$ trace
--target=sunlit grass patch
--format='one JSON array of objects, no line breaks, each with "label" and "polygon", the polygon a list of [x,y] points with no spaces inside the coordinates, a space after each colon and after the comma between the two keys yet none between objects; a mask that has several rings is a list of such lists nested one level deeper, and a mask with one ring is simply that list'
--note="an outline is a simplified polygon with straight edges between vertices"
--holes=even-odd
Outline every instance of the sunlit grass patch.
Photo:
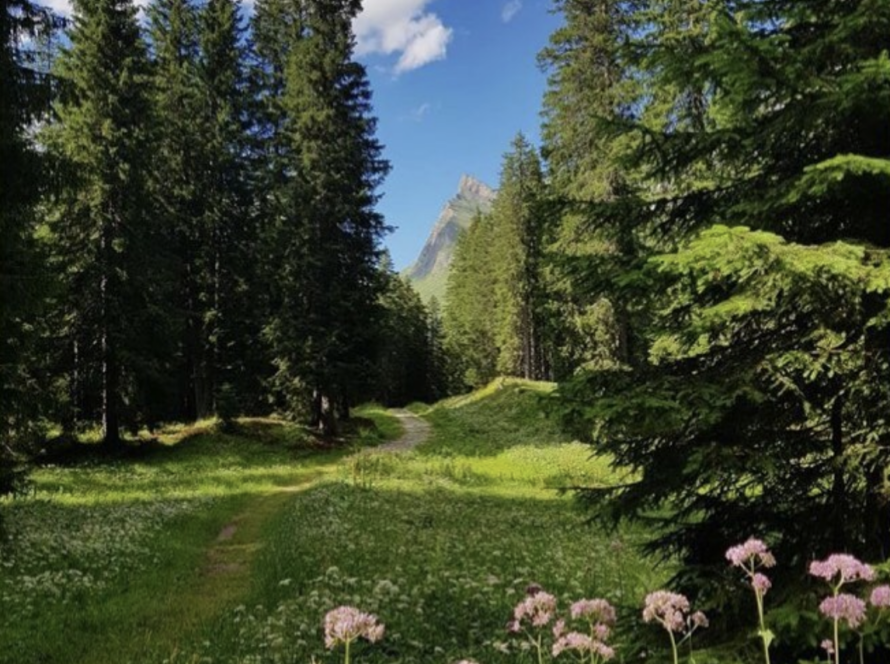
[{"label": "sunlit grass patch", "polygon": [[629,532],[620,537],[586,529],[581,514],[572,511],[564,500],[510,497],[443,488],[429,489],[417,484],[409,491],[384,488],[363,489],[343,482],[322,485],[297,498],[270,531],[270,541],[258,561],[255,594],[221,620],[189,654],[217,662],[293,662],[326,661],[320,627],[325,612],[344,603],[378,615],[388,625],[385,641],[363,655],[363,662],[450,663],[469,655],[486,662],[517,662],[520,651],[504,629],[513,607],[531,582],[542,583],[565,602],[582,596],[605,595],[621,605],[639,603],[646,588],[662,579],[628,549]]},{"label": "sunlit grass patch", "polygon": [[[241,555],[258,544],[238,540],[291,499],[280,490],[305,485],[333,472],[350,447],[350,440],[337,447],[316,439],[304,429],[275,419],[246,419],[237,421],[235,433],[223,434],[215,421],[159,429],[158,439],[111,455],[95,446],[66,450],[32,474],[33,493],[25,498],[0,501],[8,537],[0,546],[0,612],[4,623],[0,635],[0,661],[4,664],[158,661],[156,646],[168,654],[170,644],[196,628],[249,587],[251,556]],[[246,508],[249,516],[240,522],[225,564],[242,565],[244,574],[207,579],[208,550],[223,527]],[[392,417],[380,412],[376,418],[382,422]]]}]

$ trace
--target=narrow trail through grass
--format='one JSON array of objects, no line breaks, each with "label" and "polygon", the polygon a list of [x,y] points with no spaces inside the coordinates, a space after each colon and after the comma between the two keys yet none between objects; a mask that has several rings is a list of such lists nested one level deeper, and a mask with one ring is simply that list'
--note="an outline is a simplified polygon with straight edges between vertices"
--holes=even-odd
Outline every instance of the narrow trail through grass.
[{"label": "narrow trail through grass", "polygon": [[398,452],[411,451],[428,440],[432,431],[431,425],[427,422],[409,411],[402,409],[389,411],[399,420],[402,425],[404,432],[398,439],[382,445],[375,449],[383,452]]},{"label": "narrow trail through grass", "polygon": [[35,496],[0,504],[10,529],[10,558],[0,560],[0,611],[7,621],[0,633],[0,664],[298,664],[335,662],[336,656],[325,650],[320,625],[326,611],[348,603],[379,615],[388,626],[384,644],[355,653],[363,664],[449,664],[469,656],[488,664],[524,664],[526,655],[503,629],[514,603],[530,582],[539,582],[565,602],[584,596],[604,596],[619,605],[631,606],[663,575],[633,553],[634,531],[593,532],[559,488],[578,485],[604,485],[619,480],[603,460],[559,431],[540,411],[550,386],[519,381],[498,381],[484,390],[434,405],[396,411],[368,407],[359,412],[347,439],[336,446],[316,440],[304,430],[274,419],[244,421],[235,433],[221,433],[210,423],[171,433],[170,441],[127,459],[90,461],[42,468],[34,473]]}]

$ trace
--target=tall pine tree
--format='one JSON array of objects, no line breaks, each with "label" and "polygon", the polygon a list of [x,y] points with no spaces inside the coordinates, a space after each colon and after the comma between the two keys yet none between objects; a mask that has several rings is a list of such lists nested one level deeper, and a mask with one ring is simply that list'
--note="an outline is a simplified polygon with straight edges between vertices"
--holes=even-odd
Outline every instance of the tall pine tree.
[{"label": "tall pine tree", "polygon": [[288,179],[281,194],[285,207],[272,232],[276,248],[277,290],[269,332],[277,369],[277,382],[291,410],[308,409],[311,422],[330,434],[336,431],[337,416],[347,416],[354,390],[371,368],[367,348],[378,312],[378,296],[381,288],[378,244],[386,229],[381,216],[372,209],[377,200],[376,190],[390,168],[374,135],[376,122],[371,115],[370,92],[364,68],[352,59],[354,40],[350,23],[361,8],[357,0],[307,0],[298,7],[299,14],[288,19],[299,26],[293,41],[282,45],[287,53],[283,102],[290,153]]},{"label": "tall pine tree", "polygon": [[70,46],[61,54],[56,72],[61,84],[61,96],[55,108],[59,120],[46,137],[65,163],[64,179],[52,225],[54,255],[65,282],[65,318],[72,387],[78,406],[84,408],[87,416],[99,415],[106,444],[119,445],[121,424],[135,420],[135,413],[124,405],[132,402],[136,384],[149,368],[152,352],[142,337],[155,305],[150,260],[157,248],[147,188],[149,135],[148,130],[151,114],[148,59],[138,28],[135,5],[129,0],[75,0]]},{"label": "tall pine tree", "polygon": [[204,326],[207,335],[206,376],[215,411],[227,409],[243,412],[255,412],[261,402],[262,388],[261,381],[269,372],[263,346],[253,342],[260,334],[265,316],[265,290],[258,281],[258,265],[261,261],[258,215],[252,196],[257,184],[251,177],[248,160],[249,147],[248,130],[249,103],[245,66],[246,55],[238,0],[209,0],[200,14],[200,36],[199,79],[203,150],[205,158],[203,188],[205,199],[203,226],[207,235],[206,258],[208,288],[205,295]]},{"label": "tall pine tree", "polygon": [[537,152],[520,133],[511,144],[511,150],[504,156],[498,193],[490,213],[495,235],[494,251],[496,308],[493,317],[494,333],[499,352],[497,365],[499,373],[538,380],[548,377],[550,364],[543,318],[545,299],[542,272],[546,231],[542,207],[545,189],[543,172]]},{"label": "tall pine tree", "polygon": [[45,280],[32,238],[36,222],[34,208],[38,200],[41,165],[37,152],[30,144],[27,135],[29,124],[47,110],[48,82],[34,67],[29,53],[23,52],[22,45],[27,40],[34,40],[53,27],[52,17],[25,1],[6,2],[0,10],[0,183],[0,333],[0,495],[10,489],[17,475],[14,469],[23,447],[28,443],[39,412],[35,407],[40,399],[36,391],[31,353],[38,314],[43,304]]}]

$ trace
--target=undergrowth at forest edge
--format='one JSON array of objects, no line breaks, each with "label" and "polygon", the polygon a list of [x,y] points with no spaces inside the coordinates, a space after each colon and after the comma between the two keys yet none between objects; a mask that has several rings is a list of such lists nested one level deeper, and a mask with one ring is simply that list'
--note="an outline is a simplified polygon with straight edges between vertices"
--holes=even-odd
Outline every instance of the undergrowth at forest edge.
[{"label": "undergrowth at forest edge", "polygon": [[[581,664],[601,664],[616,657],[616,649],[610,644],[617,621],[616,609],[605,599],[582,599],[572,603],[567,613],[560,613],[559,600],[536,583],[526,588],[526,595],[514,608],[508,630],[515,635],[528,654],[522,660],[533,659],[539,664],[552,661],[567,653]],[[819,606],[820,613],[832,622],[833,636],[822,641],[821,646],[834,664],[840,664],[842,626],[858,639],[858,662],[864,664],[866,630],[862,628],[868,617],[875,624],[883,617],[881,612],[890,606],[890,585],[878,585],[871,590],[867,601],[852,594],[839,592],[846,584],[875,580],[875,569],[846,554],[832,554],[826,560],[813,562],[808,569],[811,575],[826,580],[832,592]],[[642,613],[643,622],[659,624],[669,636],[673,664],[680,664],[680,647],[688,642],[690,664],[695,662],[691,638],[697,629],[709,627],[709,620],[702,611],[691,612],[689,601],[684,595],[660,589],[647,595]],[[364,639],[373,644],[383,639],[385,628],[376,615],[365,613],[352,606],[341,606],[327,612],[324,622],[325,645],[330,651],[345,646],[343,664],[351,664],[350,647],[356,641]],[[764,623],[763,600],[771,585],[767,576],[758,570],[775,566],[776,560],[762,541],[752,538],[742,544],[731,547],[725,554],[731,565],[744,571],[757,599],[758,618],[765,662],[770,663],[770,646],[773,636]],[[462,659],[456,664],[479,664],[475,659]],[[869,604],[872,608],[871,615],[867,616]]]}]

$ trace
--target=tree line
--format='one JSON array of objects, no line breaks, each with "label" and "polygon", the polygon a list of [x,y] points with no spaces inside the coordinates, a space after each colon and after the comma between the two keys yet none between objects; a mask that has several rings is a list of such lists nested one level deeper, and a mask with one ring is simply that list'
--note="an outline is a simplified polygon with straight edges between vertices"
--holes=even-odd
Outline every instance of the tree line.
[{"label": "tree line", "polygon": [[237,0],[155,0],[140,18],[132,0],[74,0],[72,19],[63,21],[28,0],[14,0],[0,10],[0,380],[0,440],[6,477],[31,444],[44,439],[50,426],[69,436],[99,425],[106,445],[119,446],[127,431],[216,415],[227,421],[240,414],[276,412],[301,419],[331,435],[355,403],[373,398],[395,403],[438,398],[444,388],[439,323],[394,272],[380,244],[389,227],[375,209],[379,188],[389,169],[377,137],[366,71],[353,57],[352,20],[362,7],[357,0],[259,0],[248,26]]},{"label": "tree line", "polygon": [[[458,246],[445,316],[448,343],[462,350],[463,380],[472,385],[500,372],[559,381],[551,409],[567,426],[608,454],[634,478],[618,487],[587,489],[580,494],[604,524],[639,518],[654,526],[649,551],[685,562],[682,583],[719,604],[718,580],[726,546],[753,535],[767,538],[780,557],[797,570],[833,551],[847,551],[874,561],[890,557],[890,419],[890,116],[890,3],[867,0],[833,2],[556,0],[563,21],[539,59],[550,80],[545,94],[540,156],[520,136],[504,159],[499,202],[490,216],[479,218]],[[775,592],[780,598],[794,580],[778,578]]]}]

